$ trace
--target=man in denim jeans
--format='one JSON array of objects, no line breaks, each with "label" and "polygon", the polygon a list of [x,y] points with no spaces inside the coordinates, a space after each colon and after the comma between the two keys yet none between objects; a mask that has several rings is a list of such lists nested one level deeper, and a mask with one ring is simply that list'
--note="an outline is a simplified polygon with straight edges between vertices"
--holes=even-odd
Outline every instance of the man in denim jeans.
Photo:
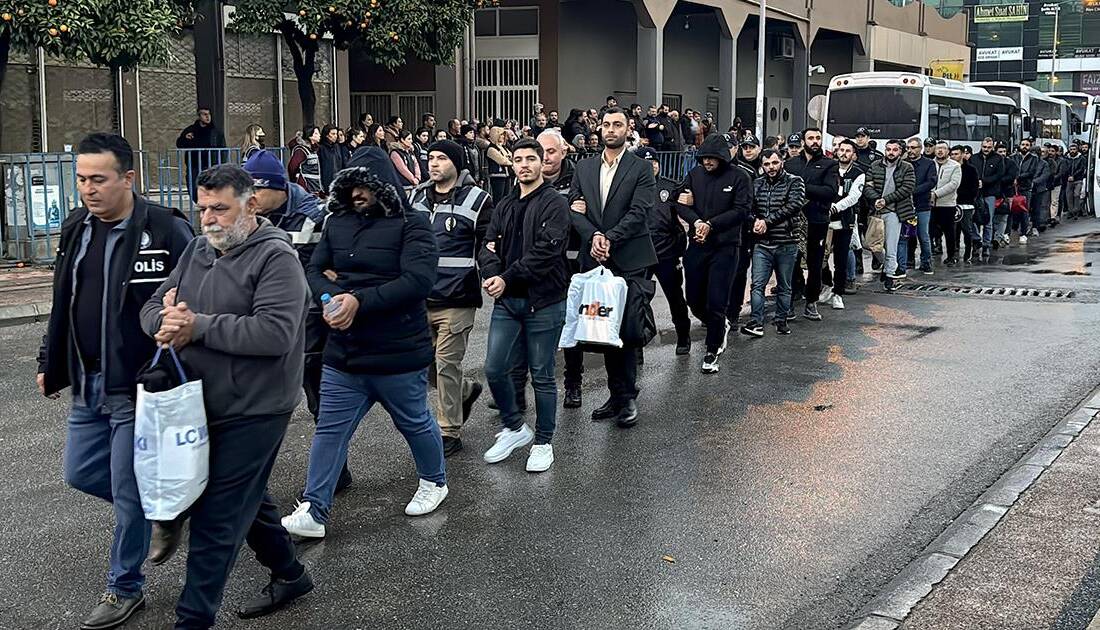
[{"label": "man in denim jeans", "polygon": [[994,232],[995,207],[997,196],[1001,194],[1005,171],[1004,158],[994,153],[994,139],[987,137],[982,141],[980,153],[971,158],[970,163],[978,171],[979,196],[979,202],[985,204],[988,211],[988,219],[983,228],[982,239],[982,256],[988,258],[991,250]]},{"label": "man in denim jeans", "polygon": [[779,152],[770,148],[762,153],[764,176],[755,180],[752,229],[756,237],[752,260],[751,321],[741,328],[741,334],[761,338],[764,334],[764,290],[774,270],[778,287],[775,323],[778,334],[785,335],[791,332],[787,322],[791,315],[791,281],[798,249],[799,223],[804,220],[802,210],[806,200],[804,183],[801,178],[785,172]]},{"label": "man in denim jeans", "polygon": [[[493,214],[478,259],[484,289],[496,301],[491,318],[485,369],[486,379],[501,413],[502,428],[494,444],[484,455],[485,462],[497,463],[506,459],[516,450],[534,441],[526,466],[527,472],[543,472],[553,464],[554,456],[551,444],[556,422],[557,392],[555,377],[555,355],[565,316],[565,298],[570,277],[566,249],[571,222],[568,203],[542,175],[543,147],[533,139],[522,139],[513,146],[512,158],[518,186],[502,199]],[[522,346],[525,350],[535,396],[536,428],[534,432],[525,424],[517,403],[512,370]]]},{"label": "man in denim jeans", "polygon": [[893,139],[885,144],[884,158],[872,164],[864,189],[864,196],[872,205],[872,214],[883,219],[885,236],[884,287],[888,292],[896,290],[895,280],[906,278],[904,269],[899,268],[898,253],[899,240],[903,223],[917,218],[912,197],[915,186],[915,178],[913,166],[901,158],[903,147],[901,140]]}]

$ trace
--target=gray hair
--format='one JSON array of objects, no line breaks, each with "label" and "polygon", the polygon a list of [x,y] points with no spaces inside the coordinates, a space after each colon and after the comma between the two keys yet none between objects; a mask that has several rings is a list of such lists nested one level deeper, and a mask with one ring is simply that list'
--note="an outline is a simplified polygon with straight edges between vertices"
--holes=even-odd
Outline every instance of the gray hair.
[{"label": "gray hair", "polygon": [[221,164],[207,169],[201,172],[196,181],[196,186],[203,189],[216,191],[228,188],[232,189],[235,197],[239,199],[243,206],[254,192],[254,181],[251,175],[241,167],[233,164]]},{"label": "gray hair", "polygon": [[568,144],[568,143],[557,128],[547,128],[538,134],[536,138],[538,140],[544,138],[552,139],[557,142],[559,148],[564,149]]}]

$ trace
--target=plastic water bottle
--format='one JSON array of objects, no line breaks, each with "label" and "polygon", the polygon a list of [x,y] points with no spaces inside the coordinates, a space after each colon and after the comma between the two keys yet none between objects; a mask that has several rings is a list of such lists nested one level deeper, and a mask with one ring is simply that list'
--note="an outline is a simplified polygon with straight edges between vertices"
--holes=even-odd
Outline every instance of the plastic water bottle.
[{"label": "plastic water bottle", "polygon": [[339,310],[340,306],[329,293],[325,293],[320,297],[325,317],[331,317]]}]

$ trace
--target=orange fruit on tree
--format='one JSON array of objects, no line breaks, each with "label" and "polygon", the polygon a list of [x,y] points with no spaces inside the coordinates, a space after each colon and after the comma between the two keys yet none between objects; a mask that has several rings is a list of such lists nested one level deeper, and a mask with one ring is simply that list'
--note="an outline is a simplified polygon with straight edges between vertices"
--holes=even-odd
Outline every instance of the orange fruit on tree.
[{"label": "orange fruit on tree", "polygon": [[66,25],[62,24],[61,26],[60,24],[59,30],[63,33],[65,33],[69,31],[69,27]]},{"label": "orange fruit on tree", "polygon": [[1,19],[6,22],[10,22],[12,20],[13,16],[9,13],[2,13],[4,14],[0,15],[0,19]]},{"label": "orange fruit on tree", "polygon": [[58,29],[52,27],[48,29],[48,33],[55,38],[58,34]]}]

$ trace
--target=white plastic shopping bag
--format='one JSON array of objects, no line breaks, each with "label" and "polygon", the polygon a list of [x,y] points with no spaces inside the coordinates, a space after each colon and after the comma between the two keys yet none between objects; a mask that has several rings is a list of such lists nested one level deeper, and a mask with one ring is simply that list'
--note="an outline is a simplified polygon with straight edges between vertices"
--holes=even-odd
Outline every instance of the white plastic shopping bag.
[{"label": "white plastic shopping bag", "polygon": [[616,276],[604,267],[600,266],[589,271],[573,275],[568,292],[566,318],[559,344],[563,348],[575,347],[579,343],[584,343],[622,347],[623,343],[620,338],[620,331],[627,298],[627,285],[624,279]]},{"label": "white plastic shopping bag", "polygon": [[[201,380],[188,382],[174,349],[168,349],[181,383],[178,387],[159,392],[148,392],[140,382],[137,386],[134,455],[134,468],[141,501],[147,520],[166,521],[174,519],[186,510],[203,492],[207,484],[209,465],[208,433]],[[155,366],[161,357],[162,351],[159,347],[150,366]]]}]

